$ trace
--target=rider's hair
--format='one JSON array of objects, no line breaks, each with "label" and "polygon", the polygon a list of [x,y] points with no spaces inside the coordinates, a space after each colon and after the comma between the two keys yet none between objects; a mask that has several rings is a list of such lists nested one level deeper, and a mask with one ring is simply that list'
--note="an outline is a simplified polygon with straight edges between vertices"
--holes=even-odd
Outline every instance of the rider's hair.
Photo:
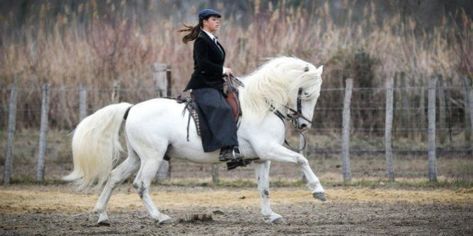
[{"label": "rider's hair", "polygon": [[184,28],[183,28],[177,31],[180,32],[190,32],[182,38],[183,43],[187,44],[190,40],[191,41],[195,40],[198,36],[203,26],[203,20],[205,19],[200,19],[198,24],[194,26],[189,26],[184,24]]}]

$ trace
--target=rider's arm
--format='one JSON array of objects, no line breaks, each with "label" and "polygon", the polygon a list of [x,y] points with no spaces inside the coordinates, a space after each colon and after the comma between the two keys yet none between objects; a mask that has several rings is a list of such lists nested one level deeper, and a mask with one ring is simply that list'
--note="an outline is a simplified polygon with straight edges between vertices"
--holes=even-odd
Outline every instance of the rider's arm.
[{"label": "rider's arm", "polygon": [[210,75],[222,75],[224,72],[224,67],[218,64],[214,63],[209,59],[209,55],[208,51],[210,50],[209,46],[205,40],[201,38],[197,38],[194,44],[194,55],[196,55],[195,59],[199,72],[200,73]]}]

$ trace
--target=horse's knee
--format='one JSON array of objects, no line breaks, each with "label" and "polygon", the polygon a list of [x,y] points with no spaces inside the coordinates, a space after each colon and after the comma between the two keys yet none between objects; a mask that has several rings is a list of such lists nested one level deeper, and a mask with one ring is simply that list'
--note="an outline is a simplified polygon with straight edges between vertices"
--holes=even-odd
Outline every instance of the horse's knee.
[{"label": "horse's knee", "polygon": [[303,157],[305,156],[300,155],[297,159],[297,164],[301,166],[305,166],[310,164],[309,163],[307,159],[308,158]]}]

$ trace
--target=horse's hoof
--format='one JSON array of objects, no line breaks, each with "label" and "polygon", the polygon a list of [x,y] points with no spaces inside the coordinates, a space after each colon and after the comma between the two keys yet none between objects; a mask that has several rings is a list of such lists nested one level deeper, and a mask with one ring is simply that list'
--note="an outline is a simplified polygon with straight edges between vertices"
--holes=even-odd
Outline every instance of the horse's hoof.
[{"label": "horse's hoof", "polygon": [[167,216],[169,215],[161,214],[160,218],[159,216],[158,224],[170,224],[174,222],[174,221],[171,217]]},{"label": "horse's hoof", "polygon": [[313,196],[315,199],[319,199],[320,201],[325,202],[327,200],[325,196],[325,193],[323,192],[315,192],[314,191]]},{"label": "horse's hoof", "polygon": [[110,225],[110,224],[109,220],[105,220],[103,221],[99,221],[97,222],[97,226],[105,226],[109,227]]},{"label": "horse's hoof", "polygon": [[281,224],[285,223],[285,222],[284,218],[280,215],[275,213],[272,214],[268,216],[265,216],[264,219],[265,222],[271,224]]},{"label": "horse's hoof", "polygon": [[270,223],[275,224],[285,224],[286,222],[283,217],[278,217],[280,218],[277,218],[271,221],[273,222]]},{"label": "horse's hoof", "polygon": [[106,212],[103,212],[99,214],[99,218],[97,224],[99,226],[110,226],[110,222],[108,216]]}]

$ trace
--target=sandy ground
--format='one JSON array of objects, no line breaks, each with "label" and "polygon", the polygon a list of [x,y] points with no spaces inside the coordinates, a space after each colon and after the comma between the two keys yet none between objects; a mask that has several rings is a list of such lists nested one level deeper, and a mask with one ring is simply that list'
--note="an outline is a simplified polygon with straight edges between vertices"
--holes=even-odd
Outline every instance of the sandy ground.
[{"label": "sandy ground", "polygon": [[[264,223],[259,212],[259,197],[254,189],[154,186],[152,197],[161,210],[175,219],[175,223],[168,225],[158,225],[149,218],[139,197],[129,185],[121,185],[112,197],[109,206],[110,226],[96,226],[97,216],[91,212],[99,195],[95,192],[86,194],[75,192],[72,187],[66,185],[50,186],[15,185],[8,187],[0,187],[0,235],[75,235],[79,234],[96,235],[279,235],[303,234],[314,235],[339,234],[411,234],[428,235],[435,234],[458,235],[473,235],[473,189],[419,189],[403,189],[333,188],[326,190],[329,201],[322,203],[312,198],[310,193],[301,188],[272,188],[271,195],[273,210],[285,217],[286,223],[275,225]],[[195,220],[194,215],[209,215],[213,219]]]}]

